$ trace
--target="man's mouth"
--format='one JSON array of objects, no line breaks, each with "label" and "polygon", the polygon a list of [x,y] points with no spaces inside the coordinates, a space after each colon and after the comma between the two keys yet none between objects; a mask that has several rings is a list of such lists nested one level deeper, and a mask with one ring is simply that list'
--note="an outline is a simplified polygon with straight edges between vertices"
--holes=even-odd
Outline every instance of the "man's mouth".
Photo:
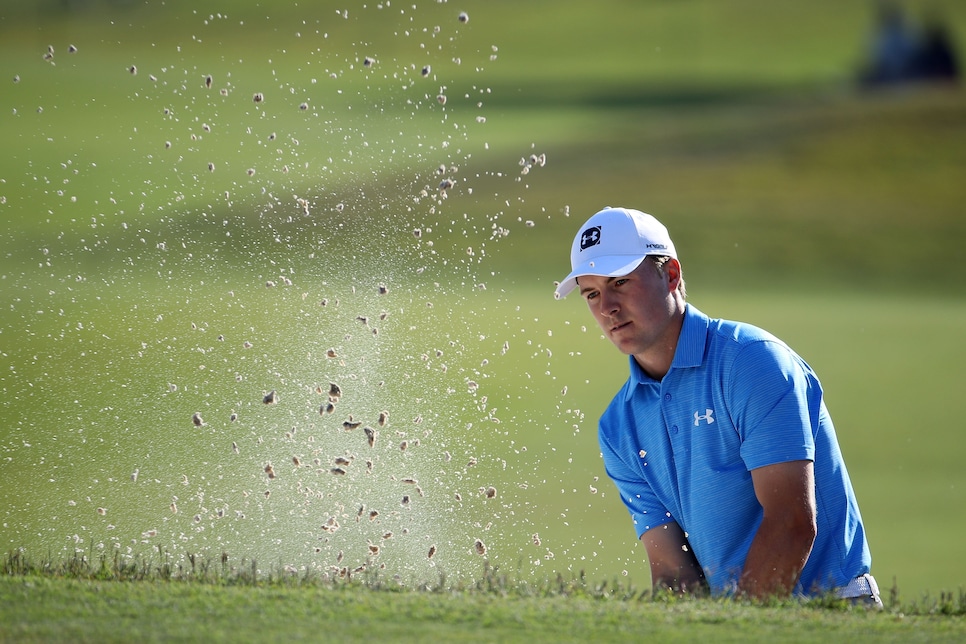
[{"label": "man's mouth", "polygon": [[629,321],[625,321],[616,324],[611,327],[610,330],[611,333],[614,333],[631,324]]}]

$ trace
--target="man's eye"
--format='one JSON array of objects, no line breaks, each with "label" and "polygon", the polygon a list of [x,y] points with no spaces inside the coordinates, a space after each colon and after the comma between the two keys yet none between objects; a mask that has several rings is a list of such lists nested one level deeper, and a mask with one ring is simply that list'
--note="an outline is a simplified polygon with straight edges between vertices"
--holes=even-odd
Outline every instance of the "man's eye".
[{"label": "man's eye", "polygon": [[590,292],[585,295],[585,299],[589,300],[593,299],[597,296],[597,292]]},{"label": "man's eye", "polygon": [[614,281],[614,284],[618,286],[619,286],[628,281],[626,278],[622,278]]}]

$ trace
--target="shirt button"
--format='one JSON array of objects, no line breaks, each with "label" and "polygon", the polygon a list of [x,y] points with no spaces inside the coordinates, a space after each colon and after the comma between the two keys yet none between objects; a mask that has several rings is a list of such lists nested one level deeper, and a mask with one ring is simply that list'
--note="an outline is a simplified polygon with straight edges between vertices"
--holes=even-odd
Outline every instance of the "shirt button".
[{"label": "shirt button", "polygon": [[679,430],[677,425],[673,426],[672,427],[672,432],[673,434],[677,434]]},{"label": "shirt button", "polygon": [[664,399],[667,401],[671,400],[671,394],[667,393],[669,394],[665,394]]}]

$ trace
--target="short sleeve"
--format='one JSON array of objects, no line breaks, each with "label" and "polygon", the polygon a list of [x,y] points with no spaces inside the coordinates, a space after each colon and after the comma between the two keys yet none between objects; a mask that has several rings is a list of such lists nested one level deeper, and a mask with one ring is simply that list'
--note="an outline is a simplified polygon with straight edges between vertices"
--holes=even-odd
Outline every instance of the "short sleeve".
[{"label": "short sleeve", "polygon": [[600,421],[599,432],[599,441],[606,473],[615,485],[631,516],[638,538],[649,530],[674,520],[667,508],[662,504],[640,471],[640,465],[627,459],[641,459],[636,450],[632,455],[629,445],[615,446],[609,437],[617,435],[619,428],[609,427],[606,414]]},{"label": "short sleeve", "polygon": [[822,397],[820,384],[807,364],[786,346],[778,341],[764,340],[747,344],[736,358],[728,375],[729,409],[741,440],[740,455],[748,470],[779,463],[797,460],[815,460],[814,431],[818,426]]}]

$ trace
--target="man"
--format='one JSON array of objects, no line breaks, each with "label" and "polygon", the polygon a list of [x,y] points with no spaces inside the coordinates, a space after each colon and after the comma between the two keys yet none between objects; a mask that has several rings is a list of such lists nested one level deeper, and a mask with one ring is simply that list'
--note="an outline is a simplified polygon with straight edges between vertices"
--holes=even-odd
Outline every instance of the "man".
[{"label": "man", "polygon": [[802,359],[777,338],[748,324],[709,318],[687,302],[681,265],[666,228],[650,215],[632,209],[606,208],[587,220],[574,240],[571,253],[572,272],[560,283],[555,294],[559,299],[577,287],[604,334],[630,359],[630,377],[600,418],[599,440],[607,474],[616,485],[646,549],[654,589],[696,594],[735,595],[758,599],[832,594],[881,607],[875,580],[869,575],[871,559],[859,510],[817,376]]}]

